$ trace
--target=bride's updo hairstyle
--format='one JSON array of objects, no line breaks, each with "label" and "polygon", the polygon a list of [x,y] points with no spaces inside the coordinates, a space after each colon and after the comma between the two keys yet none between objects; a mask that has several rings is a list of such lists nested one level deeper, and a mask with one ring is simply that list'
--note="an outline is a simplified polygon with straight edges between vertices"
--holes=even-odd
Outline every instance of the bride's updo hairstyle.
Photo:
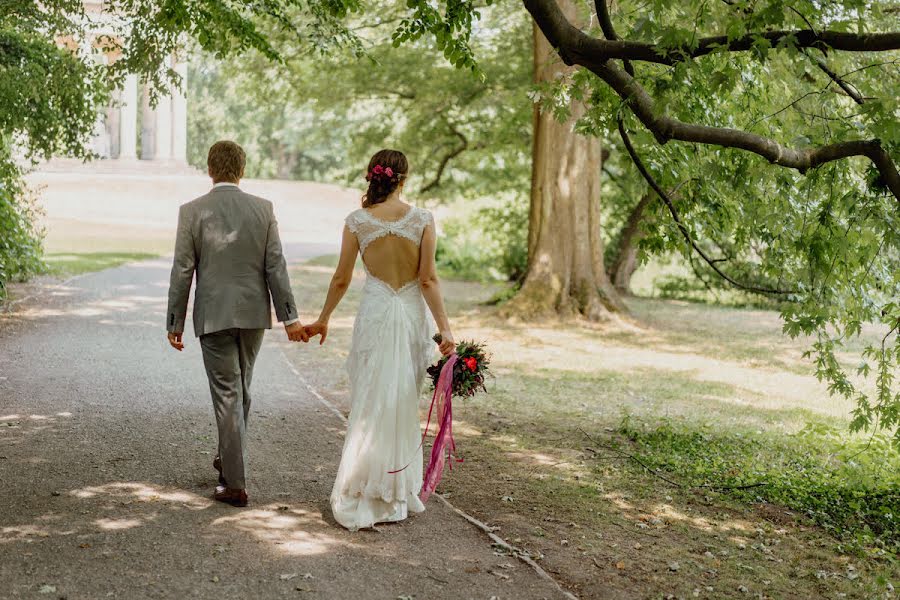
[{"label": "bride's updo hairstyle", "polygon": [[361,205],[365,208],[384,202],[397,188],[406,177],[408,173],[408,161],[405,155],[400,151],[388,149],[383,149],[376,153],[370,160],[366,174],[366,181],[368,181],[368,186]]}]

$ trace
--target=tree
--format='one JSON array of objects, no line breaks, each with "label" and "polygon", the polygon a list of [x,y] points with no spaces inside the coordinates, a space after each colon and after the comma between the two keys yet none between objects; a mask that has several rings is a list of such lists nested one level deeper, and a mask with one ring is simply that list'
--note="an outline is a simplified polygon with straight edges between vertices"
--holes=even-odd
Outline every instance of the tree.
[{"label": "tree", "polygon": [[[160,67],[191,38],[205,51],[221,57],[253,48],[271,60],[281,60],[278,52],[259,31],[259,27],[270,27],[302,37],[311,48],[326,49],[336,44],[353,44],[340,20],[347,14],[343,7],[275,0],[263,3],[213,2],[202,0],[173,0],[162,3],[145,0],[111,0],[102,3],[102,16],[88,12],[82,2],[70,0],[35,2],[28,0],[6,0],[0,4],[0,240],[0,296],[8,279],[26,277],[40,268],[40,236],[22,179],[23,166],[16,159],[17,153],[28,163],[62,154],[88,159],[91,155],[86,143],[94,129],[97,116],[108,104],[111,91],[120,86],[128,73],[137,74],[155,88],[180,84],[177,73]],[[94,20],[104,19],[103,29],[113,28],[110,35],[93,36]],[[100,61],[86,48],[94,48],[108,60]]]},{"label": "tree", "polygon": [[[604,317],[609,310],[623,310],[624,306],[609,281],[604,264],[600,201],[601,150],[599,139],[577,133],[574,126],[585,112],[585,105],[578,99],[564,99],[563,120],[548,106],[534,105],[534,129],[532,147],[532,176],[528,244],[528,269],[521,289],[505,308],[505,313],[535,317],[545,313],[580,314],[595,320]],[[573,71],[560,63],[545,36],[535,27],[533,32],[534,78],[538,86],[552,84],[565,79]],[[579,8],[573,1],[564,0],[563,8],[570,18],[576,18]]]},{"label": "tree", "polygon": [[[817,375],[828,382],[831,392],[856,399],[853,428],[888,427],[900,444],[900,396],[895,379],[900,357],[900,229],[897,222],[900,182],[895,163],[900,143],[896,98],[900,13],[887,4],[842,0],[823,5],[814,1],[744,0],[619,3],[613,15],[603,0],[595,3],[597,28],[583,27],[555,0],[522,0],[525,7],[565,64],[579,67],[555,94],[586,98],[587,109],[578,124],[579,130],[618,139],[653,195],[640,247],[649,252],[679,251],[708,286],[722,285],[768,298],[780,307],[787,334],[810,336]],[[432,34],[451,54],[454,64],[478,69],[468,48],[476,6],[449,0],[444,11],[423,0],[412,0],[401,36]],[[842,357],[843,348],[868,323],[882,328],[881,343],[867,344],[855,369]],[[668,190],[678,189],[677,200]]]},{"label": "tree", "polygon": [[640,227],[648,206],[654,198],[653,194],[648,191],[642,194],[630,210],[615,239],[613,259],[608,266],[608,276],[616,290],[621,294],[629,294],[631,287],[631,279],[638,266],[638,245],[644,234]]},{"label": "tree", "polygon": [[530,127],[529,91],[531,62],[527,54],[531,26],[526,13],[516,5],[495,6],[484,12],[482,23],[488,32],[476,42],[483,77],[475,77],[446,63],[430,38],[395,47],[391,35],[403,11],[388,5],[375,20],[358,14],[346,19],[347,28],[355,34],[366,53],[359,57],[352,47],[335,49],[324,55],[307,52],[303,41],[273,31],[267,36],[287,58],[278,63],[255,51],[223,62],[210,57],[201,58],[191,89],[203,108],[190,124],[196,146],[191,160],[205,161],[204,146],[212,131],[223,127],[250,148],[257,144],[261,153],[284,157],[265,165],[248,164],[249,173],[360,184],[368,157],[383,146],[401,147],[410,157],[412,169],[408,193],[435,199],[458,199],[484,195],[524,194],[528,184]]}]

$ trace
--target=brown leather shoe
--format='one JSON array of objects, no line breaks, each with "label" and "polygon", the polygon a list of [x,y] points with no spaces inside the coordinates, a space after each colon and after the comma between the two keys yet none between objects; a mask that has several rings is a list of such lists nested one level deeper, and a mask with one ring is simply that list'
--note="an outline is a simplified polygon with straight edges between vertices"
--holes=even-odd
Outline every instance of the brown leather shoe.
[{"label": "brown leather shoe", "polygon": [[223,487],[216,488],[214,495],[214,500],[230,504],[236,507],[246,507],[248,503],[248,497],[246,490]]},{"label": "brown leather shoe", "polygon": [[227,487],[227,483],[223,475],[221,459],[219,455],[216,455],[214,459],[213,464],[214,469],[218,471],[218,481],[219,485],[223,487]]}]

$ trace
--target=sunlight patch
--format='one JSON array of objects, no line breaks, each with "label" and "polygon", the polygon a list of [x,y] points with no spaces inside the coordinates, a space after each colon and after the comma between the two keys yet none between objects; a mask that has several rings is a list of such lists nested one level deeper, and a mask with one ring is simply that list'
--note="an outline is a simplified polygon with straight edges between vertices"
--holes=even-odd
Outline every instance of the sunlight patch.
[{"label": "sunlight patch", "polygon": [[163,502],[180,504],[188,508],[197,510],[207,508],[212,505],[212,501],[192,493],[180,490],[168,491],[162,490],[146,484],[138,483],[114,483],[101,486],[88,487],[71,491],[70,494],[78,498],[85,499],[103,496],[131,497],[140,502]]},{"label": "sunlight patch", "polygon": [[105,518],[94,521],[95,524],[102,529],[107,530],[122,530],[137,527],[141,525],[142,521],[135,519],[116,519]]},{"label": "sunlight patch", "polygon": [[238,515],[222,517],[214,521],[213,525],[230,525],[241,531],[252,534],[258,539],[269,543],[277,547],[278,551],[294,556],[322,554],[335,545],[350,546],[325,533],[317,533],[309,530],[316,528],[331,528],[322,518],[319,513],[308,513],[302,510],[288,510],[284,508],[274,510],[257,510],[243,511]]}]

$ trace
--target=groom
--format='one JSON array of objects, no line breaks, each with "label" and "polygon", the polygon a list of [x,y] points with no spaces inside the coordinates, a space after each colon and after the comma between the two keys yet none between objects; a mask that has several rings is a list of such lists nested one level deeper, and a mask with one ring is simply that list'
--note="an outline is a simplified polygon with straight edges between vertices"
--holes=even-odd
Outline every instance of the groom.
[{"label": "groom", "polygon": [[197,281],[193,315],[194,331],[199,338],[218,428],[218,453],[212,465],[219,471],[219,484],[214,495],[215,499],[236,506],[246,506],[245,464],[247,456],[246,425],[251,402],[250,387],[255,360],[263,339],[264,330],[271,327],[270,298],[290,340],[308,342],[308,336],[298,318],[271,202],[239,190],[238,184],[244,173],[245,153],[239,145],[230,141],[218,141],[209,149],[208,170],[214,186],[209,193],[180,207],[174,261],[171,273],[167,314],[168,341],[178,352],[185,348],[182,339],[191,284],[195,274]]}]

